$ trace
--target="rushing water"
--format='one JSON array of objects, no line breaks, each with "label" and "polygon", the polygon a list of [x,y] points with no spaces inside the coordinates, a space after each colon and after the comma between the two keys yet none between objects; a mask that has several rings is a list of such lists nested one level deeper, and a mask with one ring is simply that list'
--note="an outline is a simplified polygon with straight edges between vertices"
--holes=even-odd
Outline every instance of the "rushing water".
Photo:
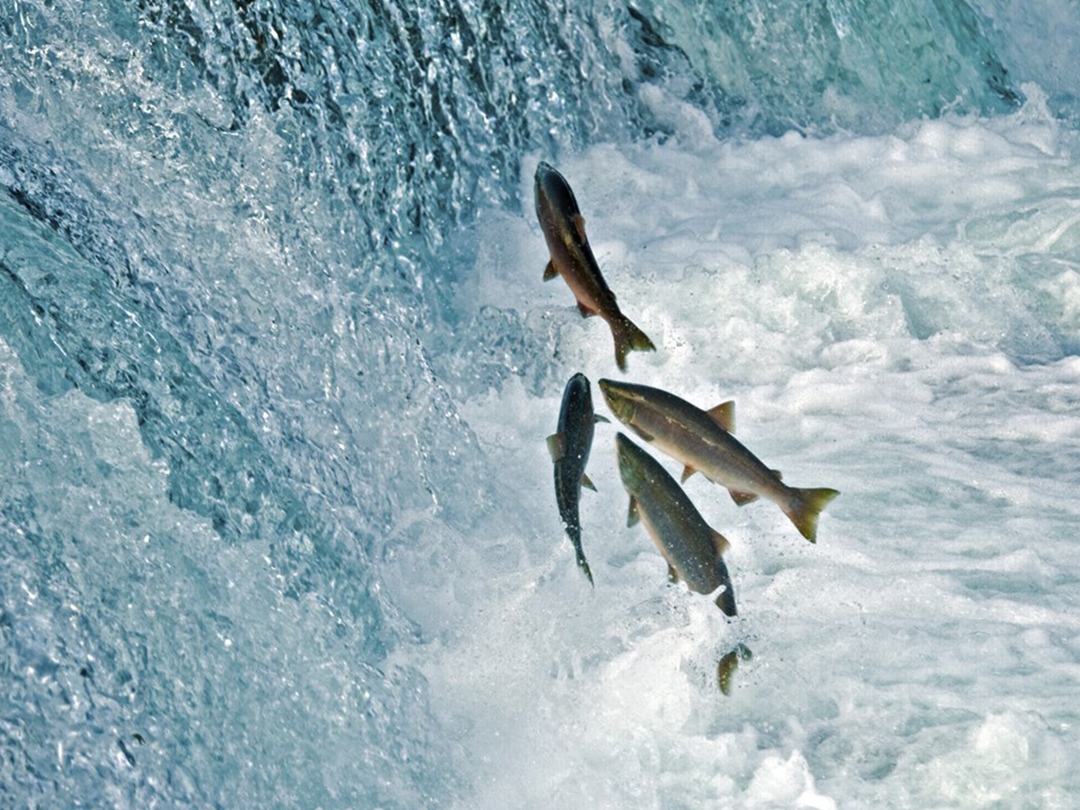
[{"label": "rushing water", "polygon": [[[0,799],[5,806],[230,807],[1071,807],[1080,793],[1075,695],[1080,668],[1075,489],[1080,480],[1080,163],[1076,156],[1075,10],[1069,4],[939,3],[754,3],[465,3],[0,1],[0,444]],[[726,537],[741,617],[726,622],[707,599],[664,584],[664,564],[642,530],[625,528],[626,501],[614,463],[614,426],[598,425],[581,519],[595,590],[580,576],[558,518],[546,448],[566,378],[618,376],[604,323],[580,318],[562,281],[541,282],[547,255],[532,212],[532,173],[540,158],[555,163],[575,187],[598,259],[622,306],[657,343],[656,354],[631,354],[627,379],[667,388],[704,407],[735,398],[738,436],[795,485],[839,488],[811,547],[769,503],[737,509],[714,484],[691,478],[686,492]],[[715,660],[738,642],[752,649],[726,699],[715,688]]]}]

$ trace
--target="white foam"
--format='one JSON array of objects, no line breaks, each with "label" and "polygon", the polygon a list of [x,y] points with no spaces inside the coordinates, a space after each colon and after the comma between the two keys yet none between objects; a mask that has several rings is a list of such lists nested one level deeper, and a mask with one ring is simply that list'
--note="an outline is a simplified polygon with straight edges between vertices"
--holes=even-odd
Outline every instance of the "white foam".
[{"label": "white foam", "polygon": [[[740,617],[727,623],[708,600],[665,582],[665,565],[641,528],[625,528],[626,499],[614,463],[614,425],[598,425],[589,472],[600,492],[582,494],[583,541],[597,582],[593,591],[581,577],[557,516],[544,437],[554,429],[562,382],[538,396],[517,380],[459,405],[501,478],[506,502],[478,538],[431,535],[444,566],[471,585],[414,611],[432,641],[416,650],[415,662],[428,675],[435,714],[460,733],[464,772],[477,774],[473,807],[768,807],[1013,806],[1020,795],[1040,797],[1033,806],[1060,806],[1080,785],[1060,764],[1079,753],[1074,703],[1080,631],[1075,618],[1080,425],[1075,414],[1078,367],[1068,348],[1080,308],[1073,234],[1080,168],[1055,124],[1028,108],[1010,119],[921,121],[885,137],[779,138],[737,143],[600,146],[558,164],[577,193],[599,261],[623,308],[658,344],[656,354],[631,353],[626,379],[667,388],[704,408],[734,398],[737,436],[794,486],[833,486],[843,493],[822,515],[817,545],[808,544],[773,504],[760,502],[738,509],[723,490],[695,475],[685,489],[709,522],[727,536]],[[479,299],[517,308],[541,307],[560,323],[556,338],[562,373],[617,377],[608,327],[598,318],[580,320],[565,284],[538,280],[547,255],[529,204],[523,222],[501,230],[504,246],[479,251]],[[726,699],[716,690],[715,661],[740,641],[752,649]],[[1053,259],[1055,272],[1041,277],[1016,265],[1035,256]],[[439,575],[422,564],[408,571],[431,579],[417,593],[440,593]]]}]

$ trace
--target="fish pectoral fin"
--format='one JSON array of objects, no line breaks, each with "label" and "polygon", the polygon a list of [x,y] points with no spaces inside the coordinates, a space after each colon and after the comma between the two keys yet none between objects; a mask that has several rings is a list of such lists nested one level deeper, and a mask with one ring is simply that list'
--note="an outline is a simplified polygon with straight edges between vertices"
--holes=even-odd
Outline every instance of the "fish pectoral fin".
[{"label": "fish pectoral fin", "polygon": [[627,519],[627,527],[634,527],[640,520],[640,516],[636,499],[631,496],[629,504]]},{"label": "fish pectoral fin", "polygon": [[736,505],[743,506],[758,499],[758,494],[729,489],[729,492]]},{"label": "fish pectoral fin", "polygon": [[543,281],[550,281],[559,275],[557,270],[554,265],[553,261],[550,259],[545,268],[543,276]]},{"label": "fish pectoral fin", "polygon": [[721,534],[715,530],[711,530],[711,539],[718,558],[720,557],[730,549],[730,542]]},{"label": "fish pectoral fin", "polygon": [[595,486],[587,474],[583,474],[581,479],[581,483],[582,487],[587,488],[595,492],[597,491]]},{"label": "fish pectoral fin", "polygon": [[708,416],[719,426],[729,433],[735,433],[735,403],[729,400],[714,407],[707,412]]},{"label": "fish pectoral fin", "polygon": [[654,441],[654,437],[650,434],[638,427],[633,425],[630,426],[638,436],[645,441],[650,443]]},{"label": "fish pectoral fin", "polygon": [[561,434],[556,433],[547,437],[546,441],[550,456],[553,462],[557,462],[563,458],[565,454],[565,437]]},{"label": "fish pectoral fin", "polygon": [[691,476],[697,472],[697,470],[688,464],[684,468],[681,478],[681,483],[685,483]]},{"label": "fish pectoral fin", "polygon": [[593,419],[594,424],[599,423],[610,423],[610,420],[603,416],[602,415],[594,414]]}]

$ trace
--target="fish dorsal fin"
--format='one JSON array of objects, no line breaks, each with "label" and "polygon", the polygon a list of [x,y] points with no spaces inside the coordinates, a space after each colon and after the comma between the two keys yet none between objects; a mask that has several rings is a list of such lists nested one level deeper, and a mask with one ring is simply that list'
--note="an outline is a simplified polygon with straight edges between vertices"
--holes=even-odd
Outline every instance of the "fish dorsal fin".
[{"label": "fish dorsal fin", "polygon": [[610,420],[603,416],[602,415],[594,414],[593,419],[594,424],[597,423],[610,423]]},{"label": "fish dorsal fin", "polygon": [[546,441],[550,456],[553,462],[558,462],[565,454],[565,437],[561,434],[556,433],[548,436]]},{"label": "fish dorsal fin", "polygon": [[710,536],[718,559],[730,549],[730,542],[721,534],[714,530],[710,529]]},{"label": "fish dorsal fin", "polygon": [[684,468],[681,478],[681,482],[685,483],[687,479],[697,472],[697,470],[688,464]]},{"label": "fish dorsal fin", "polygon": [[743,506],[756,500],[759,496],[755,493],[733,490],[729,489],[729,492],[736,505]]},{"label": "fish dorsal fin", "polygon": [[580,239],[583,243],[587,241],[585,229],[585,222],[584,217],[580,214],[575,214],[573,217],[573,222]]},{"label": "fish dorsal fin", "polygon": [[543,278],[544,281],[549,281],[555,278],[559,274],[555,267],[553,261],[549,260],[545,267]]},{"label": "fish dorsal fin", "polygon": [[587,488],[595,492],[597,491],[595,486],[587,474],[583,474],[581,479],[581,483],[582,487]]},{"label": "fish dorsal fin", "polygon": [[776,478],[778,480],[782,480],[782,475],[781,471],[773,469],[771,472]]},{"label": "fish dorsal fin", "polygon": [[629,504],[627,520],[627,527],[634,527],[640,520],[640,516],[636,499],[632,495]]},{"label": "fish dorsal fin", "polygon": [[711,419],[728,433],[735,433],[735,403],[730,400],[716,406],[708,411],[707,413]]}]

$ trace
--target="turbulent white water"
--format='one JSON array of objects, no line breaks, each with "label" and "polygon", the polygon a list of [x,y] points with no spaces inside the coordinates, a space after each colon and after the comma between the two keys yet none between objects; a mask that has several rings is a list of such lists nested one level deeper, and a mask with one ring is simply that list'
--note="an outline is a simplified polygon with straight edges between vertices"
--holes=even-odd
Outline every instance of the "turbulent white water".
[{"label": "turbulent white water", "polygon": [[[886,26],[875,6],[850,0],[664,4],[485,2],[0,0],[0,805],[5,807],[1072,808],[1080,794],[1077,490],[1080,466],[1080,162],[1070,3],[893,3]],[[736,507],[725,491],[695,475],[685,491],[724,536],[740,616],[728,621],[706,597],[667,583],[665,564],[641,526],[626,528],[627,501],[614,462],[616,423],[598,424],[580,516],[595,589],[582,577],[558,516],[548,449],[566,380],[578,370],[595,382],[605,376],[665,388],[704,408],[734,399],[737,436],[791,485],[838,488],[810,545],[771,502]],[[553,163],[574,186],[599,263],[625,311],[657,344],[618,373],[607,324],[581,317],[563,281],[541,281],[548,253],[532,210],[532,174],[540,159]],[[740,644],[749,649],[726,697],[717,690],[717,659]]]},{"label": "turbulent white water", "polygon": [[[462,770],[476,770],[480,806],[706,807],[1069,807],[1080,789],[1072,764],[1080,753],[1075,696],[1080,660],[1076,486],[1080,481],[1080,363],[1073,354],[1080,314],[1080,171],[1073,139],[1033,104],[1009,119],[920,122],[886,137],[782,138],[739,143],[594,148],[560,167],[575,186],[596,254],[623,307],[656,341],[656,354],[632,354],[626,379],[667,388],[706,408],[733,397],[740,439],[795,485],[837,487],[843,494],[823,513],[817,545],[807,544],[775,506],[762,502],[738,509],[722,490],[696,476],[686,489],[711,524],[725,534],[741,617],[727,622],[708,599],[665,584],[666,566],[641,528],[625,529],[626,500],[614,463],[614,426],[599,425],[589,472],[600,493],[583,495],[584,544],[597,582],[593,591],[579,574],[557,518],[543,438],[554,429],[561,387],[530,385],[526,374],[459,404],[486,453],[502,505],[473,537],[460,537],[421,517],[391,549],[383,571],[394,599],[420,624],[425,640],[410,653],[429,680],[434,711],[461,746]],[[535,357],[565,375],[616,376],[608,327],[598,319],[581,320],[562,281],[539,282],[546,254],[535,222],[493,213],[474,230],[480,254],[458,304],[466,314],[488,306],[513,307],[557,358]],[[715,689],[715,661],[738,641],[752,648],[729,699]]]}]

